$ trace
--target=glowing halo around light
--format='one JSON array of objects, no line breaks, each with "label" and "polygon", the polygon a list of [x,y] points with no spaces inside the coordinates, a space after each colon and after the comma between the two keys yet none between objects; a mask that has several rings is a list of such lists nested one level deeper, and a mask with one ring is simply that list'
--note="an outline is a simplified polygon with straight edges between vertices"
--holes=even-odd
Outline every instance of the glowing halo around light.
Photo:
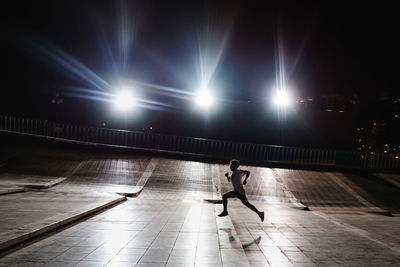
[{"label": "glowing halo around light", "polygon": [[130,92],[127,90],[121,90],[115,95],[114,102],[116,108],[121,111],[126,111],[132,109],[135,103],[135,99],[131,92]]},{"label": "glowing halo around light", "polygon": [[287,107],[289,106],[291,102],[291,98],[290,95],[287,90],[280,89],[276,91],[274,96],[273,97],[273,101],[276,106],[281,107]]},{"label": "glowing halo around light", "polygon": [[197,93],[196,102],[197,106],[205,108],[208,108],[213,106],[215,101],[214,98],[214,97],[210,92],[209,90],[203,90],[205,89],[201,90]]}]

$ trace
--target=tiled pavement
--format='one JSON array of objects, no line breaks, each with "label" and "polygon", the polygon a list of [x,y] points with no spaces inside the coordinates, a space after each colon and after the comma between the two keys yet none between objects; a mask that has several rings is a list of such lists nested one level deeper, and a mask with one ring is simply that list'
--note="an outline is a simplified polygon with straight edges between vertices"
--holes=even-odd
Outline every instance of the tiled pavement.
[{"label": "tiled pavement", "polygon": [[[263,177],[278,177],[283,180],[286,186],[299,202],[310,207],[355,208],[374,209],[379,208],[396,213],[400,213],[400,188],[387,182],[375,175],[366,173],[362,174],[331,172],[323,172],[304,170],[282,169],[273,169],[265,168],[265,171],[270,174]],[[392,174],[390,179],[399,179],[400,174]]]},{"label": "tiled pavement", "polygon": [[[132,199],[95,217],[16,252],[2,258],[0,262],[7,264],[11,262],[22,264],[33,258],[36,263],[40,262],[55,266],[71,265],[80,263],[76,266],[102,266],[106,264],[110,266],[134,266],[137,262],[139,266],[164,266],[167,262],[172,266],[189,266],[195,262],[202,266],[211,266],[208,264],[221,264],[221,260],[214,207],[212,204],[203,204],[200,199],[208,195],[197,194],[190,199],[170,200],[147,199],[143,194],[140,199]],[[146,196],[159,195],[157,190]]]},{"label": "tiled pavement", "polygon": [[298,200],[307,205],[316,206],[359,206],[363,207],[364,205],[345,188],[339,184],[334,180],[336,173],[302,170],[280,169],[268,169],[270,176],[276,176],[283,179],[288,188]]},{"label": "tiled pavement", "polygon": [[115,194],[96,192],[75,194],[71,192],[67,194],[63,194],[51,192],[35,191],[15,194],[2,195],[0,201],[0,214],[3,214],[0,218],[0,249],[2,249],[18,243],[36,235],[40,234],[47,229],[54,228],[68,222],[75,217],[98,209],[103,206],[112,204],[123,200],[123,197]]},{"label": "tiled pavement", "polygon": [[400,264],[400,239],[398,235],[400,228],[400,217],[390,217],[366,213],[342,213],[330,214],[312,211],[304,211],[287,207],[283,205],[271,205],[256,203],[257,207],[265,211],[266,219],[263,224],[260,224],[256,215],[240,205],[236,205],[229,211],[242,244],[250,244],[245,250],[251,266],[395,266]]},{"label": "tiled pavement", "polygon": [[[266,212],[266,220],[262,224],[256,214],[246,208],[238,200],[230,200],[229,205],[230,216],[223,218],[215,217],[222,207],[205,201],[215,198],[215,182],[219,179],[223,191],[231,189],[222,176],[227,167],[202,163],[160,159],[143,191],[139,196],[73,226],[6,255],[0,259],[0,266],[250,266],[394,266],[400,264],[399,217],[389,217],[352,210],[303,211],[292,207],[291,200],[282,189],[271,169],[248,167],[252,172],[247,189],[251,202]],[[318,204],[319,197],[322,205],[331,206],[342,201],[345,207],[362,207],[359,196],[352,195],[354,187],[336,183],[326,175],[316,172],[274,170],[299,201]],[[102,183],[103,179],[93,179],[98,173],[91,171],[98,169],[122,179],[138,171],[144,171],[147,165],[128,162],[118,163],[118,159],[107,159],[110,164],[102,165],[101,161],[91,161],[87,170],[78,171],[70,181],[45,192],[41,192],[43,201],[51,202],[51,194],[62,194],[69,187],[74,196],[78,197],[86,192],[111,191],[124,185],[117,185],[119,178],[113,178],[108,181],[117,181],[107,185]],[[83,173],[90,174],[91,183],[82,182]],[[93,166],[110,166],[101,168]]]},{"label": "tiled pavement", "polygon": [[[244,207],[236,200],[230,201],[229,206],[230,217],[235,228],[218,228],[218,220],[225,219],[216,217],[214,204],[206,203],[201,199],[210,199],[210,193],[160,191],[148,190],[138,198],[129,200],[92,218],[1,258],[0,262],[2,266],[161,266],[223,266],[254,266],[394,266],[400,263],[400,217],[389,217],[365,213],[355,214],[332,214],[294,209],[284,204],[267,204],[263,202],[253,202],[258,207],[266,212],[266,220],[262,224],[256,214]],[[241,249],[222,249],[239,239],[248,261],[240,262]],[[235,237],[228,233],[235,229],[239,236]]]}]

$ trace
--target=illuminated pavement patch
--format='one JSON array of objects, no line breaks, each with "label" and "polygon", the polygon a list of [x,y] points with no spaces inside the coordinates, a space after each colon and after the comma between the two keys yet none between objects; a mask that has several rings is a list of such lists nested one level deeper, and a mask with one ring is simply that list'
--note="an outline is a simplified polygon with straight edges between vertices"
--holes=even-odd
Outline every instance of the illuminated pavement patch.
[{"label": "illuminated pavement patch", "polygon": [[[77,266],[355,266],[400,265],[400,217],[390,217],[362,212],[366,204],[373,206],[368,195],[361,195],[350,179],[336,173],[261,168],[242,166],[252,172],[246,189],[250,201],[258,208],[265,211],[265,220],[262,224],[257,215],[243,206],[239,200],[230,198],[228,208],[230,216],[221,218],[215,216],[222,210],[222,205],[210,203],[204,200],[217,200],[223,192],[232,188],[223,175],[228,169],[227,165],[209,164],[190,161],[182,161],[160,158],[150,171],[146,185],[140,195],[73,226],[11,253],[0,259],[0,265]],[[65,182],[46,191],[22,193],[22,198],[14,211],[28,209],[36,196],[44,206],[53,201],[55,196],[64,196],[65,203],[80,203],[86,194],[99,194],[132,187],[147,170],[152,158],[144,157],[105,157],[85,159],[84,164]],[[327,207],[321,211],[304,211],[294,208],[294,200],[315,207]],[[12,224],[12,218],[21,218],[20,224],[27,223],[29,219],[10,213],[8,224]],[[49,206],[56,209],[58,204],[63,205],[61,201]],[[42,214],[31,213],[39,221]],[[8,196],[10,200],[19,194]]]},{"label": "illuminated pavement patch", "polygon": [[122,200],[122,197],[114,194],[95,192],[80,194],[62,194],[55,192],[24,192],[26,193],[2,195],[0,199],[0,213],[4,216],[1,216],[0,221],[1,228],[0,233],[0,249],[4,249],[14,245],[18,244],[38,235],[72,221],[76,218],[95,211],[100,208]]},{"label": "illuminated pavement patch", "polygon": [[[365,213],[332,213],[328,214],[320,212],[305,211],[289,208],[283,205],[268,205],[256,202],[265,212],[266,219],[262,225],[259,221],[258,217],[237,203],[232,208],[230,214],[235,227],[242,242],[250,244],[245,250],[252,266],[375,266],[394,266],[400,264],[400,239],[398,234],[400,230],[400,217],[390,217]],[[258,242],[252,242],[258,238]]]}]

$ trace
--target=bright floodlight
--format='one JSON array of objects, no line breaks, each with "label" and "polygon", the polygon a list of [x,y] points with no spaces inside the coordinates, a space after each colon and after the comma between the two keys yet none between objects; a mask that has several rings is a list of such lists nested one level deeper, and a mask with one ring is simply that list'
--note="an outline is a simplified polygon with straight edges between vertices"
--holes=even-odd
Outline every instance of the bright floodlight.
[{"label": "bright floodlight", "polygon": [[214,99],[211,93],[207,90],[202,90],[198,92],[196,102],[198,106],[203,107],[211,107],[214,103]]},{"label": "bright floodlight", "polygon": [[275,92],[274,99],[273,99],[275,104],[279,107],[285,107],[289,106],[290,102],[290,97],[287,91],[285,90],[279,90]]},{"label": "bright floodlight", "polygon": [[132,94],[128,91],[124,90],[125,91],[120,91],[115,97],[115,105],[118,110],[128,110],[132,108],[134,104],[135,100]]}]

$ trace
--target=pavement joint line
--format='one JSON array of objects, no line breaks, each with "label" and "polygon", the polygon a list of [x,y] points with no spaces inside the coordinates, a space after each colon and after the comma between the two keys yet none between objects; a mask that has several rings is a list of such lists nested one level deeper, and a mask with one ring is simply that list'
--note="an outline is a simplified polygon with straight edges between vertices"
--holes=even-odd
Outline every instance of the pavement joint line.
[{"label": "pavement joint line", "polygon": [[[250,267],[250,264],[246,255],[244,251],[242,243],[238,235],[230,216],[222,217],[218,217],[217,214],[221,212],[220,205],[214,205],[214,209],[218,231],[218,237],[221,241],[221,235],[219,230],[227,231],[229,236],[230,243],[229,243],[231,247],[221,247],[221,243],[219,243],[221,254],[221,261],[223,265],[222,254],[223,250],[235,249],[237,253],[243,255],[239,261],[241,264],[241,266],[246,266]],[[211,167],[211,172],[213,187],[213,199],[215,200],[222,199],[221,192],[221,185],[219,176],[220,174],[220,166],[214,163]],[[236,240],[240,243],[234,242]]]},{"label": "pavement joint line", "polygon": [[[346,191],[360,202],[369,209],[373,212],[385,214],[390,216],[391,212],[387,210],[382,209],[374,205],[368,201],[360,195],[348,185],[338,178],[337,175],[340,175],[343,179],[349,179],[342,174],[340,173],[335,173],[328,172],[327,175],[338,185]],[[364,192],[366,195],[367,193],[366,192],[354,184],[355,187],[358,187],[357,189]]]},{"label": "pavement joint line", "polygon": [[103,209],[110,207],[116,204],[126,200],[126,197],[120,197],[115,199],[96,207],[77,214],[60,221],[53,223],[41,228],[25,234],[19,236],[15,238],[4,241],[0,243],[0,252],[6,251],[6,250],[16,246],[27,241],[54,230],[58,228],[77,221],[88,216],[98,212]]},{"label": "pavement joint line", "polygon": [[56,179],[51,181],[44,184],[23,184],[20,186],[19,186],[12,188],[1,190],[0,191],[0,195],[15,193],[18,193],[27,191],[30,189],[39,189],[37,190],[43,189],[47,189],[57,185],[63,182],[68,178],[66,177],[60,177]]},{"label": "pavement joint line", "polygon": [[158,158],[152,158],[146,168],[143,172],[136,185],[134,188],[133,192],[118,192],[117,194],[128,197],[136,197],[140,194],[147,183],[153,172],[158,164],[160,159]]},{"label": "pavement joint line", "polygon": [[346,229],[346,231],[354,233],[367,239],[387,248],[397,253],[398,254],[400,254],[400,246],[395,246],[387,244],[374,238],[370,236],[369,232],[350,225],[346,223],[336,221],[334,217],[330,216],[329,215],[322,212],[316,211],[312,211],[313,213],[314,214],[326,220],[327,221]]},{"label": "pavement joint line", "polygon": [[68,178],[66,177],[60,177],[54,180],[49,182],[42,185],[29,184],[25,185],[25,187],[35,189],[47,189],[57,185],[63,182]]},{"label": "pavement joint line", "polygon": [[5,190],[0,190],[0,195],[4,195],[8,194],[19,193],[24,192],[27,190],[23,187],[14,187],[16,188],[3,189]]},{"label": "pavement joint line", "polygon": [[275,168],[270,168],[272,174],[276,182],[279,184],[285,195],[294,206],[302,210],[308,211],[310,210],[308,206],[303,205],[294,195],[286,185],[280,177]]}]

